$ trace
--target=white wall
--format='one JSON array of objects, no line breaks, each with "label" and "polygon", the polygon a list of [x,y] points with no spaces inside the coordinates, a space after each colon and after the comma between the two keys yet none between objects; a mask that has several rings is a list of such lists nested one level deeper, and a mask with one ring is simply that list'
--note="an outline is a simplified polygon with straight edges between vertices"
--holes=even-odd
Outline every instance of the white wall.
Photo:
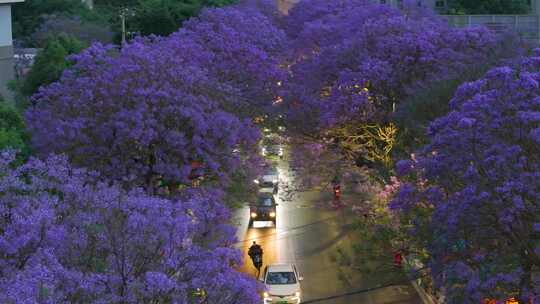
[{"label": "white wall", "polygon": [[12,45],[12,34],[11,5],[9,4],[4,5],[0,4],[0,46],[5,46]]}]

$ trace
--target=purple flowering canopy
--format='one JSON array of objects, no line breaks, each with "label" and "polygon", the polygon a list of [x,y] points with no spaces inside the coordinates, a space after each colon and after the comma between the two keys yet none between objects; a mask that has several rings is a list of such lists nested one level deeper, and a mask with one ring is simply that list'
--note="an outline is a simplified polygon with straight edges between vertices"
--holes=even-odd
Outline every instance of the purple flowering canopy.
[{"label": "purple flowering canopy", "polygon": [[272,106],[274,88],[282,75],[275,58],[283,43],[284,33],[276,29],[272,23],[252,8],[233,7],[234,8],[205,10],[199,18],[190,20],[183,29],[167,38],[140,39],[124,46],[119,53],[110,47],[97,44],[74,57],[76,64],[64,74],[60,81],[42,89],[34,98],[36,105],[27,112],[28,126],[33,133],[34,146],[41,155],[52,153],[66,153],[75,165],[96,169],[105,176],[128,183],[153,187],[156,181],[167,184],[187,183],[194,162],[202,163],[204,176],[221,179],[240,166],[241,158],[233,150],[249,151],[260,135],[244,111]]},{"label": "purple flowering canopy", "polygon": [[68,166],[66,157],[52,156],[45,161],[33,159],[23,166],[13,169],[14,153],[3,152],[0,161],[0,276],[0,299],[4,303],[193,303],[205,300],[209,303],[257,303],[259,299],[257,282],[231,269],[242,261],[238,251],[230,247],[234,239],[233,227],[226,225],[230,213],[219,201],[219,192],[196,192],[185,194],[182,199],[174,200],[151,197],[137,189],[127,192],[118,187],[96,181],[97,174]]},{"label": "purple flowering canopy", "polygon": [[254,143],[259,133],[248,123],[221,109],[203,92],[213,90],[209,77],[204,69],[178,55],[211,56],[195,45],[184,45],[182,49],[156,48],[154,44],[138,41],[126,47],[116,56],[112,55],[113,49],[95,44],[76,57],[77,64],[65,73],[60,81],[41,90],[35,97],[37,104],[27,112],[27,122],[33,134],[34,145],[42,156],[51,153],[67,153],[74,164],[98,170],[107,177],[140,185],[153,186],[155,177],[166,182],[186,182],[191,171],[191,162],[198,161],[205,164],[208,175],[218,176],[235,166],[237,159],[230,153],[236,145]]},{"label": "purple flowering canopy", "polygon": [[433,122],[429,129],[430,143],[421,150],[412,161],[400,161],[397,168],[400,173],[409,177],[409,183],[405,183],[392,203],[393,208],[411,216],[420,210],[428,211],[431,220],[425,222],[413,220],[414,231],[431,231],[431,236],[423,240],[430,254],[430,262],[437,284],[447,292],[448,303],[479,303],[480,299],[487,297],[503,300],[513,295],[524,303],[533,298],[540,299],[540,279],[538,275],[540,262],[540,49],[533,57],[521,59],[520,64],[492,69],[480,80],[464,84],[459,88],[451,102],[451,112]]},{"label": "purple flowering canopy", "polygon": [[449,27],[445,21],[422,9],[398,10],[385,5],[375,5],[363,0],[326,1],[322,0],[307,0],[301,2],[290,11],[288,33],[293,38],[290,58],[291,77],[287,83],[288,90],[286,98],[290,126],[299,125],[308,130],[320,130],[353,120],[384,120],[393,109],[393,105],[408,96],[414,88],[425,82],[448,77],[462,70],[468,65],[482,63],[493,53],[497,52],[497,37],[484,28],[456,29]]},{"label": "purple flowering canopy", "polygon": [[196,42],[213,55],[209,60],[202,64],[219,85],[228,87],[232,92],[227,104],[222,106],[237,115],[243,117],[253,117],[269,112],[271,108],[279,82],[283,80],[286,76],[285,70],[280,67],[280,57],[286,45],[286,35],[282,30],[278,29],[269,16],[264,15],[261,11],[272,9],[263,1],[260,8],[249,2],[233,7],[204,10],[199,17],[190,19],[179,31],[171,36],[170,43],[181,43],[186,39]]}]

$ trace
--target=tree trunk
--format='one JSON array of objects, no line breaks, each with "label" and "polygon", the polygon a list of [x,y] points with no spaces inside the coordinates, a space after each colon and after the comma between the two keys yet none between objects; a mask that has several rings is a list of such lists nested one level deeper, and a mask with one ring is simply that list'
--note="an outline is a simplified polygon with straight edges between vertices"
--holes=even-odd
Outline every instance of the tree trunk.
[{"label": "tree trunk", "polygon": [[533,288],[532,283],[532,275],[533,265],[530,261],[528,257],[527,250],[522,251],[521,257],[522,261],[523,274],[521,275],[520,282],[520,292],[518,298],[519,303],[525,304],[529,303],[529,296]]}]

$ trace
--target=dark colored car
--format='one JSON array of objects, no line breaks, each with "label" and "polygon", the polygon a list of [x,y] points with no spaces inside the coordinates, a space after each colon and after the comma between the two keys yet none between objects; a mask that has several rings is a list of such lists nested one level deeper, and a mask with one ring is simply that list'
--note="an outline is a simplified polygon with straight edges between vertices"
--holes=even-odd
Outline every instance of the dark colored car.
[{"label": "dark colored car", "polygon": [[275,226],[276,220],[276,207],[277,205],[274,198],[273,191],[271,188],[264,188],[259,191],[256,202],[250,205],[250,219],[249,226],[251,227],[254,221],[272,221]]}]

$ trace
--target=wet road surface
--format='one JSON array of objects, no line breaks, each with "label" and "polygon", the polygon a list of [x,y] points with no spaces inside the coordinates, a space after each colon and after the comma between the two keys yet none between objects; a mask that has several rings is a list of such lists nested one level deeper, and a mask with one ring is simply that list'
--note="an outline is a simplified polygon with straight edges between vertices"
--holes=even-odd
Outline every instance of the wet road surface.
[{"label": "wet road surface", "polygon": [[[403,284],[386,287],[377,288],[378,285],[386,285],[393,282],[383,281],[384,274],[380,276],[364,276],[356,271],[340,272],[335,261],[337,248],[348,248],[353,242],[348,223],[354,220],[353,215],[348,215],[344,212],[330,208],[328,201],[328,194],[322,191],[299,192],[290,200],[281,200],[279,193],[276,197],[277,207],[277,222],[275,227],[269,222],[255,222],[253,229],[248,227],[249,207],[238,210],[235,215],[234,220],[238,228],[237,236],[240,241],[237,246],[244,252],[244,264],[241,270],[256,277],[257,272],[246,253],[254,240],[261,245],[264,251],[262,272],[266,265],[276,263],[296,263],[300,276],[305,277],[301,284],[303,296],[303,303],[343,304],[347,303],[370,304],[420,304],[422,303],[411,284]],[[277,167],[281,181],[293,179],[292,173],[289,169],[286,161],[280,161]],[[338,296],[351,292],[365,290],[371,288],[375,289],[346,296]]]}]

